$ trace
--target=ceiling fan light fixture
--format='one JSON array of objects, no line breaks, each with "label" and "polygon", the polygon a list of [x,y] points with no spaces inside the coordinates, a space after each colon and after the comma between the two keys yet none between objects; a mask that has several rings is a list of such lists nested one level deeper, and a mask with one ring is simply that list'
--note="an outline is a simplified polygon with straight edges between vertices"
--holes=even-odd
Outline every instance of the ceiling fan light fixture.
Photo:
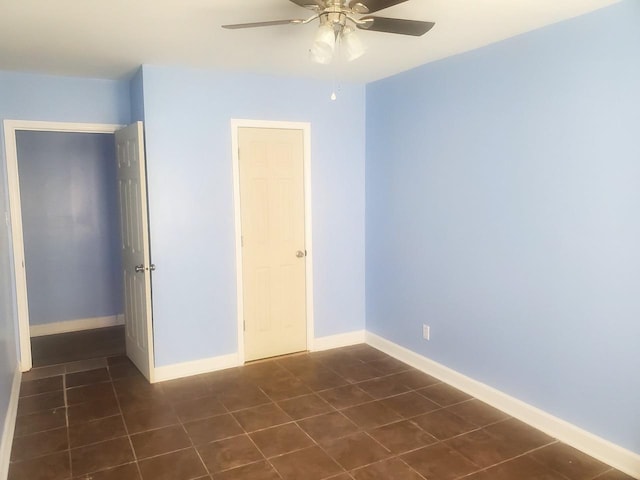
[{"label": "ceiling fan light fixture", "polygon": [[344,51],[345,59],[350,62],[359,58],[364,54],[366,50],[360,38],[353,27],[346,25],[341,32],[341,41]]},{"label": "ceiling fan light fixture", "polygon": [[334,55],[336,44],[336,34],[333,26],[327,23],[321,25],[318,30],[310,51],[311,58],[315,63],[327,64],[331,63]]}]

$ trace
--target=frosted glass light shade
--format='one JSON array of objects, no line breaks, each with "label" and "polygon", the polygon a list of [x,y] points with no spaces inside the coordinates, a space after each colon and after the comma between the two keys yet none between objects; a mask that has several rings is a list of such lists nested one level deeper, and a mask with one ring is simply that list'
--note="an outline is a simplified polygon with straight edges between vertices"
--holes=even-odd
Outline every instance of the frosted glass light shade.
[{"label": "frosted glass light shade", "polygon": [[311,59],[317,63],[326,64],[330,63],[332,61],[335,49],[336,40],[334,28],[328,24],[323,24],[319,28],[312,46],[310,50]]},{"label": "frosted glass light shade", "polygon": [[344,54],[347,61],[351,61],[355,60],[360,57],[365,53],[365,48],[362,42],[359,37],[356,33],[355,29],[347,25],[342,32],[341,39],[342,45],[344,48]]}]

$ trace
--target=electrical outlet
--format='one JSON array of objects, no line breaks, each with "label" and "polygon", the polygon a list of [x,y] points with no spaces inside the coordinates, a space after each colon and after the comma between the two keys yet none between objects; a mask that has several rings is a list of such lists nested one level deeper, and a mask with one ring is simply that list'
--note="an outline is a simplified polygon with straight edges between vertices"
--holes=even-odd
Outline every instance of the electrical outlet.
[{"label": "electrical outlet", "polygon": [[423,324],[423,338],[426,340],[430,340],[430,326],[425,324]]}]

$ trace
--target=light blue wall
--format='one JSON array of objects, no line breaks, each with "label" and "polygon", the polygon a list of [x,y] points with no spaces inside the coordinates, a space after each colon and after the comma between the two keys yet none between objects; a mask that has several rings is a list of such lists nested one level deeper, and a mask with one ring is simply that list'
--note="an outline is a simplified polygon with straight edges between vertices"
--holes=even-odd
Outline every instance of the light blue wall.
[{"label": "light blue wall", "polygon": [[[459,56],[425,66],[367,86],[366,264],[367,329],[640,454],[640,54],[640,2],[629,0],[612,7]],[[421,340],[421,324],[431,324],[432,341]]]},{"label": "light blue wall", "polygon": [[[130,118],[129,83],[124,81],[99,80],[71,78],[16,73],[0,71],[0,121],[5,119],[111,123],[128,123]],[[1,217],[0,225],[0,345],[0,426],[4,423],[10,393],[11,379],[17,366],[17,332],[15,306],[14,276],[12,266],[12,252],[8,239],[10,234]],[[4,214],[8,209],[4,139],[0,136],[0,181],[0,216],[4,217]]]},{"label": "light blue wall", "polygon": [[318,337],[364,329],[364,179],[365,91],[362,85],[344,85],[337,102],[329,101],[330,84],[307,80],[144,66],[144,103],[150,211],[151,255],[158,268],[153,277],[156,362],[158,366],[237,352],[237,324],[232,161],[230,119],[235,118],[311,122],[315,333]]},{"label": "light blue wall", "polygon": [[128,124],[130,120],[130,106],[129,81],[121,81],[40,75],[0,71],[0,119],[52,121]]},{"label": "light blue wall", "polygon": [[142,67],[140,67],[130,80],[130,95],[131,117],[131,121],[144,121],[144,93],[143,74]]},{"label": "light blue wall", "polygon": [[123,313],[122,298],[123,293],[115,140],[113,135],[102,134],[21,131],[17,133],[17,144],[29,308],[29,320],[32,326],[70,320],[117,315]]}]

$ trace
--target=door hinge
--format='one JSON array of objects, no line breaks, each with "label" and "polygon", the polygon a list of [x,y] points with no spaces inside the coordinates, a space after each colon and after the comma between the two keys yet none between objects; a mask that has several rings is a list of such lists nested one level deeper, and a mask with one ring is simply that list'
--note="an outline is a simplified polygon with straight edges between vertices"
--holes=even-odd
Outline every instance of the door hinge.
[{"label": "door hinge", "polygon": [[246,321],[243,320],[243,331],[246,331]]},{"label": "door hinge", "polygon": [[241,236],[241,247],[245,246],[244,245],[244,238],[245,237]]}]

